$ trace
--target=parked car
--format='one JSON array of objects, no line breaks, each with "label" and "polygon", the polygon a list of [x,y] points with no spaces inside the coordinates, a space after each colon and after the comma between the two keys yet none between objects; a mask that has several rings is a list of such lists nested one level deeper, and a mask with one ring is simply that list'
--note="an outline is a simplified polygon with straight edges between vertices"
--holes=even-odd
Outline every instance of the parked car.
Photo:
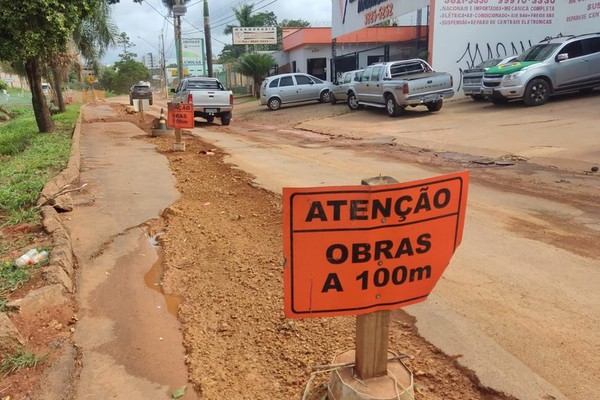
[{"label": "parked car", "polygon": [[280,108],[282,104],[301,102],[314,100],[322,102],[329,102],[331,82],[324,81],[311,75],[302,73],[287,73],[269,77],[264,80],[261,86],[260,93],[260,104],[265,105],[271,110],[276,110]]},{"label": "parked car", "polygon": [[522,53],[513,63],[501,65],[488,69],[484,75],[483,82],[483,94],[489,96],[494,104],[503,103],[513,99],[522,99],[527,106],[538,106],[547,103],[551,95],[572,91],[590,92],[596,87],[600,87],[600,33],[572,36],[562,36],[545,39]]},{"label": "parked car", "polygon": [[354,80],[354,78],[362,73],[363,69],[345,72],[344,72],[337,81],[332,84],[330,92],[330,100],[332,104],[336,104],[338,101],[346,103],[347,99],[347,95],[348,89]]},{"label": "parked car", "polygon": [[149,83],[144,82],[140,82],[132,86],[131,85],[129,96],[130,101],[130,105],[134,105],[133,101],[139,99],[149,99],[149,105],[153,105],[153,96],[151,87]]},{"label": "parked car", "polygon": [[41,87],[42,85],[42,91],[44,95],[44,96],[48,97],[52,95],[51,94],[52,89],[50,84],[48,83],[42,82]]},{"label": "parked car", "polygon": [[472,68],[463,71],[462,84],[462,88],[465,95],[471,96],[473,100],[480,101],[486,98],[482,91],[482,82],[484,74],[489,68],[514,61],[517,56],[512,56],[502,59],[499,58],[486,60]]},{"label": "parked car", "polygon": [[436,112],[441,109],[445,98],[450,98],[454,95],[452,74],[444,72],[435,72],[428,63],[420,59],[411,59],[407,60],[371,64],[358,76],[348,90],[348,96],[347,105],[352,111],[364,106],[384,108],[390,118],[400,115],[407,106],[415,107],[421,105],[426,106],[429,111]]},{"label": "parked car", "polygon": [[222,125],[229,125],[231,120],[233,107],[233,95],[232,91],[226,89],[217,78],[208,77],[184,78],[176,89],[172,89],[172,101],[177,102],[190,103],[194,105],[194,117],[200,117],[206,119],[209,123],[213,122],[215,117],[220,118]]}]

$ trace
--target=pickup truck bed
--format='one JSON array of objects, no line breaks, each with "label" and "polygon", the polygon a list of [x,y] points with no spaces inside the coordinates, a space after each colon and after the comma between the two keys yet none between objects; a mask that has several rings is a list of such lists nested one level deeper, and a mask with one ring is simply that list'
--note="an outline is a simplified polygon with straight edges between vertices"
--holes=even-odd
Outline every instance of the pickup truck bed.
[{"label": "pickup truck bed", "polygon": [[425,61],[418,59],[405,60],[373,64],[365,69],[362,73],[350,86],[348,90],[348,107],[353,110],[357,109],[362,106],[385,108],[390,117],[398,116],[407,106],[425,105],[431,111],[439,111],[442,107],[443,99],[454,96],[452,77],[449,73],[436,73]]}]

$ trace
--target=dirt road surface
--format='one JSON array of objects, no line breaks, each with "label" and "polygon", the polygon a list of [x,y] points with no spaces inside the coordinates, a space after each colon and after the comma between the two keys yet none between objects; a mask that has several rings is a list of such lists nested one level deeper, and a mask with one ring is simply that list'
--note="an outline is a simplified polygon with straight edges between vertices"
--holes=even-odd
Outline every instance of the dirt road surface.
[{"label": "dirt road surface", "polygon": [[560,98],[543,108],[533,109],[515,103],[499,108],[489,104],[464,102],[450,103],[438,114],[410,111],[403,117],[390,119],[379,109],[347,114],[344,106],[334,106],[333,113],[340,116],[331,118],[326,105],[308,105],[271,113],[253,103],[238,107],[234,123],[227,128],[200,123],[194,134],[222,149],[230,155],[225,159],[254,176],[257,185],[278,194],[282,187],[356,184],[364,177],[389,175],[405,181],[464,168],[471,169],[472,179],[464,241],[428,302],[405,308],[416,319],[419,333],[447,354],[459,356],[459,362],[475,371],[483,384],[523,399],[558,398],[593,399],[600,369],[595,361],[600,355],[600,296],[595,288],[600,276],[600,248],[595,244],[600,228],[600,178],[589,169],[600,162],[596,123],[598,114],[592,103],[599,97],[595,94],[585,98]]},{"label": "dirt road surface", "polygon": [[[562,98],[535,109],[513,104],[497,108],[486,103],[450,102],[437,114],[409,110],[399,118],[389,119],[381,109],[349,113],[345,105],[313,104],[270,112],[253,101],[236,106],[231,126],[198,122],[195,129],[184,132],[186,152],[172,152],[173,137],[149,137],[150,124],[124,112],[124,100],[89,107],[82,158],[82,181],[89,185],[75,198],[77,209],[67,218],[80,268],[78,325],[73,338],[80,352],[79,375],[68,398],[168,398],[189,379],[190,385],[184,399],[301,399],[315,366],[329,364],[335,355],[354,347],[354,317],[287,320],[283,315],[281,188],[357,184],[365,177],[388,175],[407,181],[469,168],[471,183],[463,243],[427,302],[392,312],[389,349],[409,356],[407,363],[415,374],[416,400],[593,399],[596,395],[596,384],[600,379],[600,295],[596,289],[600,273],[600,247],[596,245],[600,223],[600,177],[590,169],[600,162],[596,125],[598,93],[578,98]],[[306,398],[322,399],[327,375],[317,374]],[[96,221],[82,226],[78,221]]]}]

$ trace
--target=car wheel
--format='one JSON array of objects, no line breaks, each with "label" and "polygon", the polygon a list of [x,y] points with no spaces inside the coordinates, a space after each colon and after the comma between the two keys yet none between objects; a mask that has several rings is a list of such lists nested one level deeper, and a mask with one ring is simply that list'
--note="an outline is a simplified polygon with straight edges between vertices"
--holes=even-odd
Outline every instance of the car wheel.
[{"label": "car wheel", "polygon": [[550,94],[550,87],[546,81],[542,79],[534,79],[528,84],[526,88],[525,93],[523,100],[526,105],[531,106],[539,106],[544,104],[548,102]]},{"label": "car wheel", "polygon": [[471,95],[471,98],[476,101],[481,101],[485,100],[485,96],[480,94],[473,94],[475,95]]},{"label": "car wheel", "polygon": [[215,117],[213,116],[210,116],[206,117],[206,119],[208,123],[212,123],[213,122]]},{"label": "car wheel", "polygon": [[399,116],[403,109],[398,104],[395,100],[395,99],[392,95],[388,95],[386,98],[386,110],[389,117],[394,117]]},{"label": "car wheel", "polygon": [[268,108],[272,111],[278,110],[281,106],[281,100],[275,97],[274,97],[270,99],[269,99],[267,104]]},{"label": "car wheel", "polygon": [[227,113],[221,117],[221,124],[225,126],[229,125],[230,123],[231,117],[231,113]]},{"label": "car wheel", "polygon": [[426,104],[427,107],[429,111],[434,112],[440,111],[443,105],[443,101],[444,100],[440,99],[439,100],[427,103]]},{"label": "car wheel", "polygon": [[323,103],[331,102],[330,101],[330,93],[327,89],[326,91],[323,91],[320,95],[319,101]]},{"label": "car wheel", "polygon": [[337,100],[334,94],[330,92],[330,100],[332,105],[335,105],[337,102]]},{"label": "car wheel", "polygon": [[356,93],[351,93],[348,95],[347,104],[350,110],[357,110],[359,107],[358,99],[357,98],[355,94]]}]

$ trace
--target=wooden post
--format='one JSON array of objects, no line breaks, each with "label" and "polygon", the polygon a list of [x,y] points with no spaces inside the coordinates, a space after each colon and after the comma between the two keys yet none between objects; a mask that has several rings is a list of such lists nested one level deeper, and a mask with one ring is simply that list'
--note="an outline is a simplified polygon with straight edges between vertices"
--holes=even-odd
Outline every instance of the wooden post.
[{"label": "wooden post", "polygon": [[[371,313],[358,315],[356,321],[356,336],[355,367],[358,378],[363,380],[387,375],[387,364],[388,352],[390,311],[385,310]],[[374,186],[398,183],[394,178],[387,176],[381,176],[362,180],[361,184],[364,185]]]},{"label": "wooden post", "polygon": [[185,151],[186,147],[184,142],[182,140],[182,133],[181,128],[176,128],[175,131],[175,141],[173,144],[173,150],[176,151]]},{"label": "wooden post", "polygon": [[146,122],[145,121],[144,106],[143,99],[138,99],[139,120],[140,123]]}]

